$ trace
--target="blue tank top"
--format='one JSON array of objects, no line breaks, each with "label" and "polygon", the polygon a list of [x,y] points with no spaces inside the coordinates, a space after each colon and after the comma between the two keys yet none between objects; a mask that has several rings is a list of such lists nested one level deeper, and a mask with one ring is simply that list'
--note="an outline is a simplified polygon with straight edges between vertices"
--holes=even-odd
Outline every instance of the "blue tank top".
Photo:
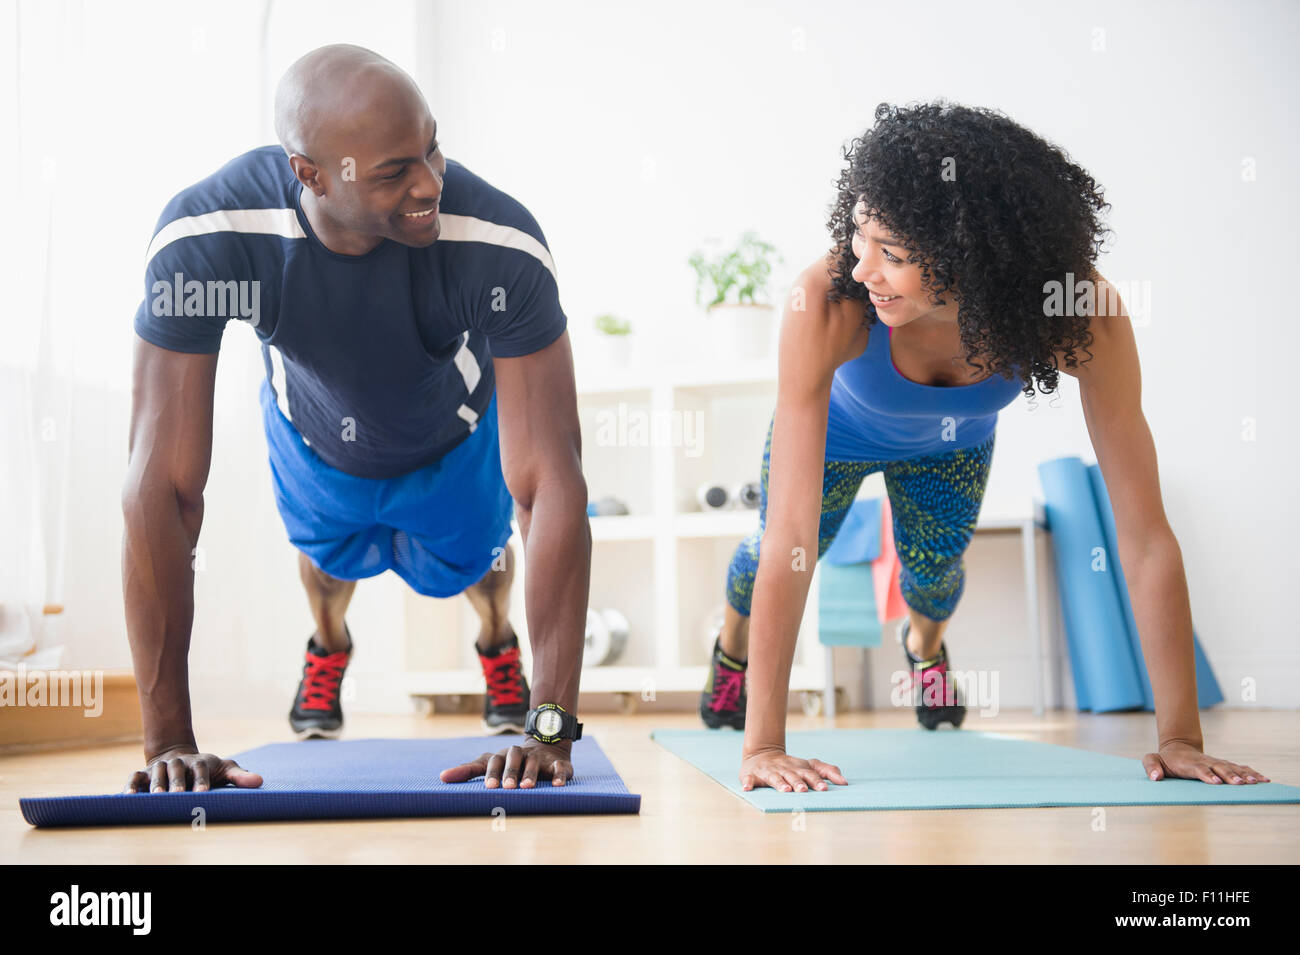
[{"label": "blue tank top", "polygon": [[1018,378],[1004,379],[999,373],[974,384],[953,387],[922,385],[904,377],[893,364],[889,342],[890,328],[879,321],[872,327],[864,353],[835,370],[830,398],[826,450],[827,461],[893,461],[972,447],[985,441],[995,430],[998,411],[1011,403],[1024,387]]}]

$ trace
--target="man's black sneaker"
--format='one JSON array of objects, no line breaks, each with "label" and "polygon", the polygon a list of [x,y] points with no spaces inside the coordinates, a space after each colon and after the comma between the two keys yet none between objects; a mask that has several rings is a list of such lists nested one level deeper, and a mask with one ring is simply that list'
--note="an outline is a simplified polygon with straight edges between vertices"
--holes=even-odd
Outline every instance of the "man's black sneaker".
[{"label": "man's black sneaker", "polygon": [[292,728],[299,739],[321,738],[334,739],[340,735],[343,723],[343,715],[340,700],[340,685],[352,651],[352,638],[345,625],[349,643],[349,650],[330,653],[316,643],[314,636],[308,642],[303,674],[289,719]]},{"label": "man's black sneaker", "polygon": [[907,660],[911,677],[907,690],[916,698],[916,713],[920,725],[929,730],[935,730],[941,722],[950,722],[955,729],[961,727],[967,708],[962,704],[958,685],[952,678],[948,670],[948,657],[945,644],[941,642],[939,653],[931,659],[923,660],[913,655],[907,647],[906,641],[910,627],[910,619],[905,618],[898,635]]},{"label": "man's black sneaker", "polygon": [[707,728],[715,729],[729,727],[739,730],[744,730],[747,700],[745,684],[746,662],[733,659],[722,650],[719,637],[715,642],[709,669],[709,680],[700,700],[700,715]]},{"label": "man's black sneaker", "polygon": [[509,641],[493,648],[486,653],[477,650],[485,678],[487,690],[484,703],[483,723],[486,730],[494,734],[523,733],[529,706],[530,690],[522,671],[521,656],[517,636],[512,635]]}]

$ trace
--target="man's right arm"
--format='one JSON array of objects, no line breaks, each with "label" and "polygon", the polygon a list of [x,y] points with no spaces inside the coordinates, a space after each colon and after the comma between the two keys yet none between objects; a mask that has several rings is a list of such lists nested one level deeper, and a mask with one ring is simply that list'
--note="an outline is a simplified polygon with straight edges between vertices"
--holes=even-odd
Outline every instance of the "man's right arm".
[{"label": "man's right arm", "polygon": [[210,465],[215,377],[218,354],[190,354],[162,349],[137,336],[134,357],[133,396],[127,473],[122,496],[125,527],[122,566],[126,620],[141,704],[146,762],[174,749],[197,752],[191,719],[188,677],[188,654],[193,616],[193,556],[202,523],[203,493]]}]

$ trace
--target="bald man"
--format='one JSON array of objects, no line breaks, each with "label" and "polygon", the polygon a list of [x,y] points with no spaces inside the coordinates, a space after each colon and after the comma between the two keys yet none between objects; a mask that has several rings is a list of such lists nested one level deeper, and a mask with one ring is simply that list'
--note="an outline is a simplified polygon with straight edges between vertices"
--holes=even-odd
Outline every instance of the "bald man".
[{"label": "bald man", "polygon": [[[486,681],[485,724],[490,731],[530,731],[524,742],[443,772],[444,782],[487,776],[487,786],[530,787],[543,778],[561,786],[570,776],[590,568],[590,545],[571,354],[551,256],[539,225],[521,204],[441,153],[436,122],[414,81],[392,63],[360,47],[337,45],[314,50],[292,65],[277,89],[274,115],[280,145],[253,149],[177,195],[164,210],[147,253],[146,295],[135,318],[134,399],[124,506],[123,576],[127,622],[144,719],[146,767],[133,775],[126,789],[134,792],[262,785],[260,777],[198,748],[191,720],[187,660],[193,615],[192,553],[199,536],[211,452],[215,369],[224,330],[231,320],[253,327],[267,371],[259,389],[274,491],[315,623],[289,722],[300,736],[337,736],[344,722],[338,691],[354,645],[344,616],[357,580],[393,570],[420,594],[442,597],[465,593],[482,622],[477,647]],[[534,664],[531,694],[508,615],[512,503],[527,553],[527,613]]]}]

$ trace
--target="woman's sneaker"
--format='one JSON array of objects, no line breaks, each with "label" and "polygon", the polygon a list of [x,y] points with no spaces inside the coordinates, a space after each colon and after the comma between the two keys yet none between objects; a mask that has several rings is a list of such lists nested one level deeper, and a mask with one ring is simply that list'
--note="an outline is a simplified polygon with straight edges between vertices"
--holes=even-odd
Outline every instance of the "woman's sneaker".
[{"label": "woman's sneaker", "polygon": [[303,673],[289,718],[292,729],[300,740],[315,738],[337,739],[341,733],[343,718],[340,700],[340,685],[352,651],[352,640],[348,630],[349,650],[330,653],[316,643],[314,635],[309,639]]},{"label": "woman's sneaker", "polygon": [[720,637],[715,640],[709,672],[709,681],[701,696],[700,714],[706,726],[712,729],[729,727],[739,730],[744,729],[747,700],[745,684],[746,662],[735,660],[721,650]]},{"label": "woman's sneaker", "polygon": [[528,684],[522,672],[522,664],[517,636],[512,635],[509,641],[493,648],[486,654],[477,650],[486,684],[483,719],[484,727],[490,734],[524,733],[530,695]]},{"label": "woman's sneaker", "polygon": [[950,722],[955,729],[961,727],[967,708],[962,704],[958,686],[949,673],[946,646],[942,641],[938,655],[928,660],[922,660],[912,654],[906,643],[910,627],[910,618],[905,618],[899,633],[899,640],[904,650],[911,675],[907,691],[917,696],[916,712],[919,723],[928,730],[934,730],[941,722]]}]

